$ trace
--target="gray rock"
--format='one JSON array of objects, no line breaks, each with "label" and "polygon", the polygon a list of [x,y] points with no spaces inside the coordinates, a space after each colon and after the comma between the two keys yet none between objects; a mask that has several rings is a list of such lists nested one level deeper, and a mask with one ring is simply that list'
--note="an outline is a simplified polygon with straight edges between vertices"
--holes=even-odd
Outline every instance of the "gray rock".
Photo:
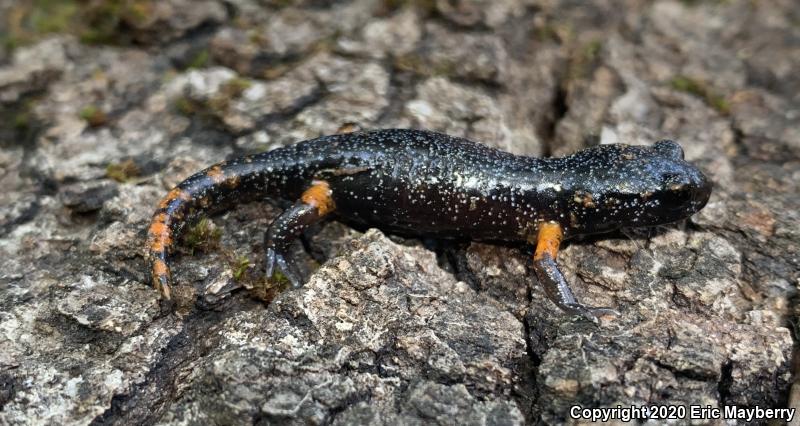
[{"label": "gray rock", "polygon": [[112,182],[106,181],[96,181],[66,185],[62,187],[60,195],[61,200],[64,206],[76,213],[85,213],[95,211],[100,209],[105,201],[113,197],[117,194],[117,187]]},{"label": "gray rock", "polygon": [[0,103],[12,103],[17,101],[25,94],[40,90],[58,77],[67,64],[65,49],[63,41],[57,38],[51,38],[29,47],[21,48],[15,51],[10,65],[0,68]]},{"label": "gray rock", "polygon": [[601,66],[591,72],[588,80],[579,79],[572,82],[568,87],[566,97],[568,108],[564,116],[555,126],[554,142],[552,149],[554,155],[566,155],[574,152],[587,145],[591,145],[599,139],[603,122],[610,109],[612,100],[622,94],[619,80],[614,71],[609,68]]},{"label": "gray rock", "polygon": [[[227,319],[237,332],[225,332],[227,323],[210,331],[224,340],[194,365],[182,398],[176,400],[163,419],[168,423],[198,420],[197,414],[212,405],[217,419],[263,418],[291,423],[332,421],[338,412],[361,401],[371,400],[380,417],[390,419],[399,413],[399,420],[417,423],[433,417],[445,423],[447,416],[457,415],[480,420],[500,415],[519,425],[522,415],[510,397],[516,383],[513,373],[525,359],[525,346],[520,334],[522,324],[493,301],[478,294],[439,269],[434,254],[419,248],[405,248],[389,241],[374,229],[352,242],[347,255],[330,259],[301,290],[281,294],[268,310],[255,305]],[[338,421],[366,415],[356,409]],[[208,393],[211,382],[216,391]],[[441,381],[454,384],[442,387]],[[470,383],[470,392],[463,383]]]},{"label": "gray rock", "polygon": [[369,17],[369,13],[374,4],[369,1],[359,0],[328,8],[313,8],[281,7],[277,10],[271,10],[246,2],[239,2],[238,6],[241,12],[240,25],[223,27],[213,38],[210,45],[211,56],[220,63],[236,70],[240,73],[256,77],[267,77],[282,73],[281,65],[307,56],[317,50],[330,48],[341,33],[351,33],[362,25]]},{"label": "gray rock", "polygon": [[426,35],[417,52],[403,59],[406,66],[428,75],[437,75],[454,76],[494,84],[503,84],[508,71],[508,55],[502,41],[498,36],[489,34],[455,33],[440,25],[428,24],[425,29]]},{"label": "gray rock", "polygon": [[735,129],[741,133],[741,144],[751,157],[773,161],[780,161],[787,157],[795,159],[800,158],[800,131],[795,124],[798,118],[798,111],[792,107],[797,104],[762,90],[755,89],[737,92],[731,101],[731,114],[733,118]]},{"label": "gray rock", "polygon": [[436,10],[440,13],[447,19],[456,24],[468,27],[473,26],[486,26],[494,28],[498,28],[507,20],[511,17],[521,15],[524,7],[530,5],[523,1],[511,1],[459,0],[455,1],[449,0],[436,0]]},{"label": "gray rock", "polygon": [[342,38],[337,41],[337,49],[343,53],[347,54],[364,56],[374,58],[383,58],[388,55],[399,56],[410,54],[415,48],[422,36],[422,30],[418,14],[413,9],[407,8],[385,19],[375,19],[365,25],[356,38]]},{"label": "gray rock", "polygon": [[502,149],[508,150],[512,143],[511,133],[504,121],[504,117],[496,103],[485,91],[454,83],[442,77],[435,77],[422,82],[417,88],[417,97],[407,102],[404,109],[411,126],[439,131],[454,135],[478,140]]},{"label": "gray rock", "polygon": [[345,123],[355,123],[364,128],[374,127],[384,111],[389,106],[390,74],[381,64],[372,61],[352,60],[326,54],[318,54],[297,68],[298,74],[319,82],[322,86],[320,96],[310,100],[306,106],[288,122],[290,138],[285,135],[277,135],[279,141],[287,143],[333,133]]},{"label": "gray rock", "polygon": [[225,6],[222,2],[215,0],[188,1],[184,0],[169,0],[149,3],[144,4],[147,9],[136,15],[136,19],[128,19],[124,22],[129,28],[132,37],[136,42],[149,44],[162,43],[177,39],[204,25],[217,25],[226,20],[227,14]]},{"label": "gray rock", "polygon": [[[633,2],[620,9],[614,2],[516,1],[347,2],[238,0],[193,2],[158,2],[144,21],[117,23],[130,46],[83,45],[74,36],[53,34],[27,46],[0,49],[0,342],[0,424],[489,424],[566,423],[571,405],[683,404],[797,407],[797,386],[790,397],[797,339],[787,326],[796,322],[800,264],[798,135],[797,10],[793,2]],[[281,209],[273,202],[254,202],[210,218],[223,234],[206,247],[181,246],[174,258],[175,303],[159,303],[142,256],[148,222],[159,199],[183,178],[219,160],[337,131],[347,122],[361,128],[412,126],[444,131],[522,154],[563,154],[599,143],[650,144],[665,137],[679,141],[687,158],[713,178],[715,190],[707,207],[684,223],[568,241],[558,259],[581,302],[617,308],[621,316],[595,325],[564,315],[548,301],[529,268],[529,254],[524,249],[477,242],[431,244],[331,222],[322,225],[294,248],[309,279],[303,289],[289,290],[262,275],[263,233]],[[109,175],[110,165],[135,164],[130,176]],[[105,119],[92,123],[86,109],[102,111]],[[189,56],[208,54],[186,70]],[[13,8],[0,0],[0,15]]]}]

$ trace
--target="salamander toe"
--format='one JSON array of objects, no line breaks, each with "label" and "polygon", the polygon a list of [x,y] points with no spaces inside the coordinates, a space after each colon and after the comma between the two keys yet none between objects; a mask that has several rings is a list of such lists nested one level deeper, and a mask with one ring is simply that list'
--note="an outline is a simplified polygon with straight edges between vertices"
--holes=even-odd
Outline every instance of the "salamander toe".
[{"label": "salamander toe", "polygon": [[569,304],[565,307],[567,308],[561,307],[566,311],[575,315],[581,316],[598,325],[601,317],[608,316],[617,317],[621,315],[617,310],[606,307],[596,307],[588,306],[581,304],[575,303],[573,304]]},{"label": "salamander toe", "polygon": [[301,288],[305,282],[303,274],[301,273],[296,261],[292,256],[285,253],[277,253],[274,247],[268,247],[266,251],[265,260],[265,273],[267,278],[272,278],[276,271],[276,266],[278,271],[285,276],[293,288]]}]

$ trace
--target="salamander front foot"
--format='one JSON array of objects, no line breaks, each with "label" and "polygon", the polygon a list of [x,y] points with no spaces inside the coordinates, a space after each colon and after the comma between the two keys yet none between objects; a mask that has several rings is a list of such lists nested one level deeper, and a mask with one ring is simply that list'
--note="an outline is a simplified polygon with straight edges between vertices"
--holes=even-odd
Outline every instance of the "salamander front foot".
[{"label": "salamander front foot", "polygon": [[539,280],[543,286],[548,298],[562,310],[570,314],[579,315],[595,323],[599,323],[599,318],[605,316],[619,316],[618,312],[612,308],[587,306],[577,302],[570,288],[563,275],[558,268],[556,262],[549,254],[545,254],[538,259],[534,259],[534,269]]},{"label": "salamander front foot", "polygon": [[566,280],[557,265],[555,258],[562,239],[561,227],[556,223],[545,223],[540,227],[533,265],[539,281],[543,286],[548,298],[562,310],[570,314],[579,315],[597,324],[602,316],[619,316],[619,312],[611,308],[587,306],[577,302]]},{"label": "salamander front foot", "polygon": [[561,309],[573,315],[579,315],[591,321],[596,324],[598,324],[601,317],[608,316],[619,316],[619,312],[611,308],[605,307],[595,307],[584,305],[577,303],[563,305],[558,304]]}]

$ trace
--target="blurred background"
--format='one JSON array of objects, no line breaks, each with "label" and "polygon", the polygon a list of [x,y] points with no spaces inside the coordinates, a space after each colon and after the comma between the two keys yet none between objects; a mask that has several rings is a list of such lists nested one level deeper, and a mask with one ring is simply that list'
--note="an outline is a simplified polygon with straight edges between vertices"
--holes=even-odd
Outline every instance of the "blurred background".
[{"label": "blurred background", "polygon": [[[579,1],[575,0],[195,0],[0,0],[0,283],[0,420],[11,424],[198,423],[450,423],[454,421],[507,424],[566,421],[571,404],[589,407],[654,403],[798,407],[800,394],[790,397],[797,318],[796,296],[800,277],[800,166],[800,9],[796,0]],[[715,184],[711,203],[689,222],[658,231],[638,231],[570,244],[563,253],[563,267],[587,304],[618,306],[624,315],[613,324],[598,328],[560,316],[543,297],[520,250],[473,243],[456,263],[423,249],[420,241],[403,242],[329,223],[303,249],[313,268],[338,255],[352,267],[335,273],[324,267],[304,290],[276,297],[275,289],[258,289],[261,233],[278,210],[261,202],[206,221],[192,232],[176,273],[187,278],[179,314],[160,308],[140,254],[152,208],[164,192],[191,173],[217,161],[339,131],[392,127],[424,128],[466,137],[516,154],[558,156],[601,143],[650,144],[662,138],[674,139]],[[377,282],[392,292],[351,291],[357,282]],[[416,310],[397,309],[424,292],[431,297]],[[406,266],[410,254],[423,266]]]}]

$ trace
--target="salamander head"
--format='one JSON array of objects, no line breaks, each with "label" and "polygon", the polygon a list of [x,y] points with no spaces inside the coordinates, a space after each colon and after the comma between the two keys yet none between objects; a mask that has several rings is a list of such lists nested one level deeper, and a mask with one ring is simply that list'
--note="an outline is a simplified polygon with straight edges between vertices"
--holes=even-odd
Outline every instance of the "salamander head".
[{"label": "salamander head", "polygon": [[710,196],[712,184],[701,171],[684,160],[683,151],[677,143],[664,139],[651,146],[606,145],[588,149],[564,159],[570,168],[576,172],[566,185],[569,217],[568,228],[575,234],[602,232],[624,227],[652,226],[674,222],[687,218],[704,207]]}]

